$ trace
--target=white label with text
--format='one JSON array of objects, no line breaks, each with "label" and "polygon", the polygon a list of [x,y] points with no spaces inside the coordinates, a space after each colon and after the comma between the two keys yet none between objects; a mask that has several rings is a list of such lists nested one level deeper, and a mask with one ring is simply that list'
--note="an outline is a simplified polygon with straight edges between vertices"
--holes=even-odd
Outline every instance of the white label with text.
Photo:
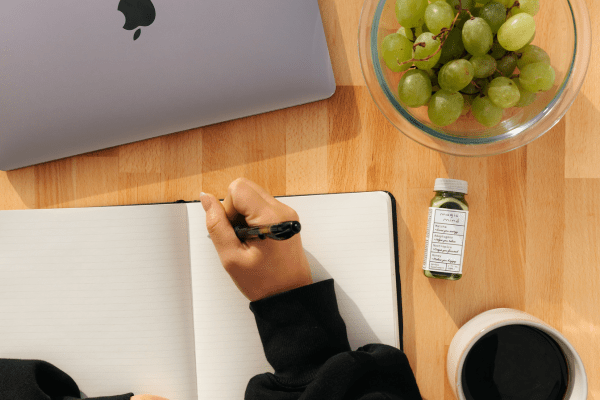
[{"label": "white label with text", "polygon": [[432,271],[441,272],[462,274],[462,267],[464,256],[464,250],[468,218],[468,211],[443,209],[430,207],[429,213],[423,269]]}]

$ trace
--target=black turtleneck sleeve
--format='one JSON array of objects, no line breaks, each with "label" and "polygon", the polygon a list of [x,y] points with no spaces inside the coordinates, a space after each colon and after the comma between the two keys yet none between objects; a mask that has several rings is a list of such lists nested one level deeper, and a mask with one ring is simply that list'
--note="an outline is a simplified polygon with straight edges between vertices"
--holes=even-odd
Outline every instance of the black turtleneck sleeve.
[{"label": "black turtleneck sleeve", "polygon": [[[80,399],[80,392],[78,387],[71,377],[61,370],[48,362],[37,360],[0,359],[0,399],[21,400],[71,400]],[[133,392],[121,395],[104,397],[89,397],[88,400],[128,400],[133,396]]]},{"label": "black turtleneck sleeve", "polygon": [[250,307],[255,316],[266,357],[276,373],[259,374],[250,380],[245,395],[246,400],[308,400],[313,399],[346,400],[350,399],[373,400],[381,399],[396,400],[413,400],[422,399],[406,355],[397,348],[380,344],[368,344],[352,352],[348,342],[345,325],[339,313],[333,283],[331,279],[250,303]]}]

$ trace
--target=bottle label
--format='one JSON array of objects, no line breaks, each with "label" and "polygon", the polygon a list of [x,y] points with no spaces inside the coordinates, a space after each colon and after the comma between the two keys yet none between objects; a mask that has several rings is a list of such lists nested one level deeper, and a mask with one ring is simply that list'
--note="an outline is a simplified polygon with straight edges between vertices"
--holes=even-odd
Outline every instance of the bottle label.
[{"label": "bottle label", "polygon": [[445,209],[430,207],[429,212],[428,224],[423,269],[433,271],[457,274],[462,274],[462,268],[468,217],[468,211]]}]

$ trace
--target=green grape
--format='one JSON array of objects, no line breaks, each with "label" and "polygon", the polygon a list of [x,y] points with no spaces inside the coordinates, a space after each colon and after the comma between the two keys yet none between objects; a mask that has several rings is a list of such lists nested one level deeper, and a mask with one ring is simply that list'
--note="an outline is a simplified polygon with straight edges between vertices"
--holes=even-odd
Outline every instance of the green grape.
[{"label": "green grape", "polygon": [[473,56],[470,61],[473,66],[474,70],[474,76],[477,78],[486,78],[490,76],[495,72],[497,65],[496,61],[490,54],[486,54],[482,56]]},{"label": "green grape", "polygon": [[475,56],[480,56],[485,54],[492,48],[493,40],[493,34],[489,25],[481,18],[476,18],[468,20],[465,24],[462,31],[462,37],[465,48],[469,53]]},{"label": "green grape", "polygon": [[406,72],[401,79],[398,86],[399,97],[401,101],[409,107],[420,107],[428,103],[432,93],[432,88],[431,81],[427,72],[420,70],[414,69]]},{"label": "green grape", "polygon": [[[471,11],[475,5],[475,0],[461,0],[461,3],[459,3],[459,0],[445,0],[451,7],[455,15],[458,13],[459,7],[462,2],[462,9]],[[467,20],[469,20],[470,16],[467,11],[461,11],[459,16],[455,24],[455,28],[456,27],[462,28]]]},{"label": "green grape", "polygon": [[418,36],[422,33],[422,31],[420,27],[416,28],[408,28],[400,27],[397,32],[399,34],[405,37],[411,41],[412,42],[414,42]]},{"label": "green grape", "polygon": [[513,82],[515,83],[519,90],[520,94],[520,98],[519,102],[514,106],[516,107],[525,107],[531,104],[535,101],[537,95],[524,89],[521,84],[519,78],[512,78]]},{"label": "green grape", "polygon": [[495,35],[506,20],[506,8],[501,4],[495,1],[484,6],[480,11],[478,16],[486,21],[492,30]]},{"label": "green grape", "polygon": [[492,80],[488,88],[488,97],[493,104],[501,108],[508,108],[513,107],[520,101],[520,93],[518,87],[511,79],[503,77],[499,77]]},{"label": "green grape", "polygon": [[456,27],[451,30],[446,39],[442,47],[441,54],[439,61],[442,65],[452,60],[460,57],[463,53],[465,49],[462,40],[462,33],[461,29]]},{"label": "green grape", "polygon": [[450,28],[452,24],[454,18],[454,14],[450,5],[442,1],[432,3],[426,8],[425,15],[425,22],[430,31],[436,35],[440,33],[443,28]]},{"label": "green grape", "polygon": [[395,32],[407,38],[409,41],[414,42],[414,41],[416,38],[413,34],[410,28],[407,28],[401,27]]},{"label": "green grape", "polygon": [[507,51],[515,51],[521,49],[531,41],[536,29],[534,17],[526,13],[520,13],[509,18],[500,28],[497,35],[498,41]]},{"label": "green grape", "polygon": [[493,0],[478,0],[476,1],[478,4],[482,4],[483,5],[487,4]]},{"label": "green grape", "polygon": [[412,57],[412,43],[405,37],[397,33],[393,33],[385,37],[382,43],[382,55],[385,63],[389,69],[395,72],[401,72],[411,68],[411,63],[400,65],[398,64],[410,60]]},{"label": "green grape", "polygon": [[512,7],[515,2],[515,0],[494,0],[497,2],[501,4],[507,8],[508,8]]},{"label": "green grape", "polygon": [[395,10],[396,12],[396,17],[401,26],[408,28],[420,26],[419,24],[423,23],[419,21],[423,18],[428,2],[427,0],[396,0]]},{"label": "green grape", "polygon": [[498,60],[502,58],[507,52],[497,41],[494,41],[492,48],[489,54],[495,59]]},{"label": "green grape", "polygon": [[520,52],[521,56],[517,62],[517,66],[521,69],[527,65],[532,63],[539,62],[544,62],[550,65],[551,61],[549,55],[545,51],[539,47],[534,45],[526,45]]},{"label": "green grape", "polygon": [[539,0],[519,0],[519,6],[512,8],[511,12],[513,16],[520,13],[527,13],[531,15],[531,16],[535,16],[538,12],[540,8]]},{"label": "green grape", "polygon": [[463,25],[472,17],[466,12],[468,11],[462,11],[458,17],[456,21],[454,26],[461,29],[465,26]]},{"label": "green grape", "polygon": [[507,54],[499,60],[497,62],[497,68],[500,72],[502,76],[507,77],[511,77],[517,66],[518,60],[518,56],[513,52]]},{"label": "green grape", "polygon": [[526,65],[520,72],[520,82],[523,88],[528,91],[534,93],[549,90],[554,85],[555,77],[555,71],[550,65],[544,62],[539,62]]},{"label": "green grape", "polygon": [[475,4],[475,0],[446,0],[446,4],[447,2],[451,7],[455,15],[458,13],[459,7],[462,2],[462,9],[471,10],[474,8]]},{"label": "green grape", "polygon": [[434,124],[442,127],[454,123],[460,116],[463,109],[464,101],[463,96],[459,93],[454,93],[441,89],[432,96],[429,102],[428,113],[429,118]]},{"label": "green grape", "polygon": [[471,108],[472,113],[476,120],[483,125],[487,127],[492,127],[500,123],[502,119],[503,115],[503,109],[493,104],[488,97],[478,97],[473,101]]},{"label": "green grape", "polygon": [[535,38],[536,34],[534,31],[534,34],[527,44],[523,47],[518,50],[515,51],[518,53],[522,53],[522,52],[526,47],[532,43]]},{"label": "green grape", "polygon": [[[441,45],[441,42],[439,38],[433,40],[434,34],[430,32],[425,32],[420,35],[415,42],[415,49],[412,53],[412,58],[419,60],[428,59],[425,61],[415,61],[414,64],[417,68],[425,70],[433,68],[436,64],[441,56],[441,51],[437,52]],[[425,43],[424,47],[416,44]]]},{"label": "green grape", "polygon": [[458,59],[449,62],[442,67],[438,75],[438,80],[441,88],[449,92],[458,92],[467,86],[472,80],[474,76],[474,70],[473,66],[469,61],[462,59]]}]

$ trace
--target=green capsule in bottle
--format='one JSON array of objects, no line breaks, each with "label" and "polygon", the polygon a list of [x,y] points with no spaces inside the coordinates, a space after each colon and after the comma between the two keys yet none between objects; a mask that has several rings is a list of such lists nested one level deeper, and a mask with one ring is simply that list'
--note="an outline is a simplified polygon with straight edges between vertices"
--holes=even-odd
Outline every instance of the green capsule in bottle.
[{"label": "green capsule in bottle", "polygon": [[424,259],[423,265],[424,275],[429,278],[452,280],[458,280],[464,275],[462,271],[468,218],[468,204],[465,198],[468,188],[468,182],[461,180],[437,178],[434,187],[435,195],[430,203]]}]

